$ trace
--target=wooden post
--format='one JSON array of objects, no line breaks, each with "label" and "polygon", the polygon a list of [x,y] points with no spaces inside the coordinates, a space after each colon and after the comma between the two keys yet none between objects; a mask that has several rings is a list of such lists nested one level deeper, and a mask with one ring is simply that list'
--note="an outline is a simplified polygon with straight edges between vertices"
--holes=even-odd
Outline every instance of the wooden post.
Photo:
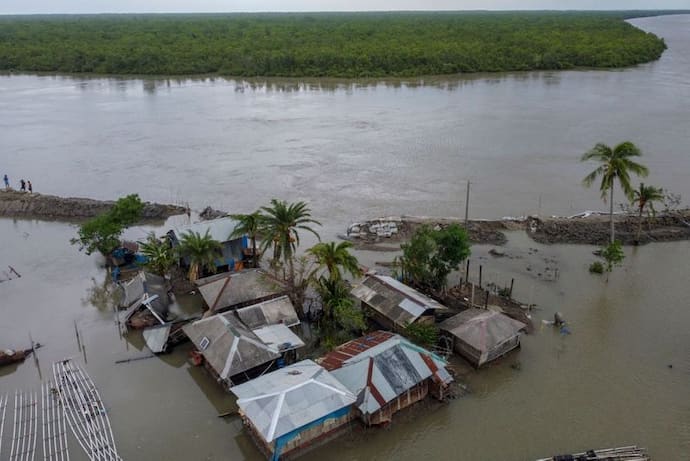
[{"label": "wooden post", "polygon": [[482,287],[482,265],[480,265],[479,268],[479,283],[478,283],[480,290]]},{"label": "wooden post", "polygon": [[511,278],[511,281],[509,293],[509,299],[512,299],[512,296],[514,284],[514,278]]},{"label": "wooden post", "polygon": [[487,289],[486,291],[484,307],[486,309],[488,308],[489,292]]},{"label": "wooden post", "polygon": [[469,307],[474,307],[474,299],[475,287],[473,283],[471,285],[471,298],[470,302],[471,306]]},{"label": "wooden post", "polygon": [[465,274],[466,282],[469,283],[469,273],[470,259],[468,258],[466,263],[466,267]]}]

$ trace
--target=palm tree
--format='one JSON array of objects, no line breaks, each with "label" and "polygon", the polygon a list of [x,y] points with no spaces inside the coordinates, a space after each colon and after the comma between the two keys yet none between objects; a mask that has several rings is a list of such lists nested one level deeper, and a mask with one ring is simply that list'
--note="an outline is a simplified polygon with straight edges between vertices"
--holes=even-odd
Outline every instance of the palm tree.
[{"label": "palm tree", "polygon": [[356,257],[349,252],[349,249],[353,247],[352,243],[347,241],[336,244],[335,242],[319,243],[307,251],[315,257],[319,268],[325,268],[329,274],[329,279],[334,280],[341,280],[342,276],[341,267],[344,272],[347,272],[356,277],[362,274]]},{"label": "palm tree", "polygon": [[643,177],[648,175],[648,168],[631,159],[642,156],[642,151],[631,142],[627,141],[612,148],[602,143],[596,144],[594,148],[582,155],[581,161],[595,160],[601,164],[583,179],[583,184],[588,187],[592,185],[597,178],[601,177],[600,189],[602,198],[606,203],[607,192],[610,194],[610,242],[614,243],[613,196],[613,191],[616,179],[627,197],[631,198],[633,191],[630,181],[630,172]]},{"label": "palm tree", "polygon": [[285,201],[272,199],[271,205],[260,208],[264,213],[261,233],[264,238],[261,249],[265,251],[269,246],[273,246],[273,260],[277,263],[281,258],[290,268],[290,280],[294,279],[294,269],[292,259],[296,249],[300,242],[299,230],[311,232],[320,240],[319,234],[308,225],[312,224],[321,225],[311,217],[311,212],[306,203],[301,201],[289,204]]},{"label": "palm tree", "polygon": [[162,240],[157,238],[154,232],[150,232],[147,236],[146,242],[138,242],[140,247],[141,252],[147,259],[146,267],[156,274],[162,276],[168,275],[175,262],[175,254],[168,240]]},{"label": "palm tree", "polygon": [[252,248],[252,267],[258,268],[259,258],[256,241],[259,234],[263,218],[259,211],[249,214],[242,214],[232,215],[230,216],[238,222],[229,238],[240,237],[246,235],[251,240]]},{"label": "palm tree", "polygon": [[661,202],[666,198],[662,188],[658,188],[653,186],[647,186],[643,183],[640,183],[639,189],[633,191],[632,200],[633,205],[636,204],[639,210],[639,218],[636,238],[636,242],[639,242],[641,233],[643,212],[646,207],[649,208],[648,216],[649,214],[655,217],[656,211],[654,207],[654,202]]},{"label": "palm tree", "polygon": [[208,228],[203,236],[198,232],[190,231],[182,235],[180,240],[179,253],[182,257],[189,258],[189,270],[188,277],[191,282],[196,281],[204,269],[214,273],[216,269],[215,261],[217,257],[221,255],[221,243],[215,240],[211,237]]}]

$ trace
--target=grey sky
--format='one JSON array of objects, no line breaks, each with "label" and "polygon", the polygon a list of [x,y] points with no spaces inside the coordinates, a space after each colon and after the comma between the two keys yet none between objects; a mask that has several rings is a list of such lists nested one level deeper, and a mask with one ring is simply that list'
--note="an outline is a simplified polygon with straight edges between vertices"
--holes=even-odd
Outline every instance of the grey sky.
[{"label": "grey sky", "polygon": [[690,0],[320,0],[132,0],[0,0],[0,14],[46,13],[157,12],[224,12],[247,11],[351,11],[374,10],[420,10],[515,9],[690,9]]}]

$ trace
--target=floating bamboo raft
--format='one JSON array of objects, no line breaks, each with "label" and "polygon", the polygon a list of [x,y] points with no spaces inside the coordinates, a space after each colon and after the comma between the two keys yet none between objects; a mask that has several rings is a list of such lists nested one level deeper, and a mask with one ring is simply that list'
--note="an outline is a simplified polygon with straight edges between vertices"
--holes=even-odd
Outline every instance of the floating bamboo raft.
[{"label": "floating bamboo raft", "polygon": [[69,359],[53,363],[53,371],[57,391],[66,416],[67,421],[74,436],[91,461],[122,461],[116,450],[112,429],[108,416],[97,389],[89,376],[77,365]]},{"label": "floating bamboo raft", "polygon": [[49,384],[44,384],[41,391],[43,440],[42,444],[44,461],[69,461],[69,454],[67,442],[67,428],[66,419],[57,389]]},{"label": "floating bamboo raft", "polygon": [[650,461],[651,458],[647,455],[646,449],[635,446],[624,447],[596,450],[590,450],[586,452],[567,455],[559,455],[548,458],[543,458],[536,461]]},{"label": "floating bamboo raft", "polygon": [[[33,461],[35,457],[37,439],[38,421],[38,400],[35,392],[31,392],[16,391],[14,397],[14,405],[12,435],[11,441],[9,461]],[[6,396],[5,401],[6,408],[8,398]],[[4,426],[4,418],[1,424]]]}]

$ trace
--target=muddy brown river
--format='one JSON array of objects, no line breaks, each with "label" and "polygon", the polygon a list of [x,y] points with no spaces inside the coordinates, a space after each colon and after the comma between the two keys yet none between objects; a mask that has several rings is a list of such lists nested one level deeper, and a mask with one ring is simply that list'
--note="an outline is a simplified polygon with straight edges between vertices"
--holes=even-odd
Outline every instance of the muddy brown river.
[{"label": "muddy brown river", "polygon": [[[652,173],[646,181],[690,198],[690,15],[633,20],[633,24],[664,37],[670,48],[658,62],[624,70],[549,72],[428,79],[414,82],[244,81],[205,78],[155,80],[20,75],[0,76],[0,174],[31,180],[37,192],[109,199],[135,191],[147,200],[216,207],[237,212],[251,211],[274,197],[308,201],[323,224],[322,237],[332,239],[353,220],[385,214],[460,215],[464,209],[465,180],[472,180],[471,216],[491,218],[532,213],[565,214],[604,207],[596,191],[584,189],[579,182],[592,166],[579,163],[579,155],[600,140],[610,144],[629,139],[640,145]],[[338,440],[305,455],[304,460],[530,460],[563,452],[636,444],[648,448],[656,461],[690,460],[690,303],[686,297],[690,274],[690,242],[662,243],[626,250],[626,261],[607,282],[587,273],[593,246],[540,246],[519,232],[509,234],[505,258],[489,257],[489,246],[473,247],[472,266],[484,265],[484,279],[504,286],[515,277],[515,297],[538,306],[533,315],[538,331],[524,338],[522,348],[498,364],[477,372],[463,371],[459,376],[471,392],[445,405],[426,405],[400,414],[387,429],[354,430]],[[0,273],[11,264],[23,277],[0,284],[0,347],[27,347],[30,337],[44,344],[35,361],[0,369],[0,394],[36,388],[48,377],[52,360],[77,357],[95,380],[107,405],[120,452],[125,460],[261,460],[237,417],[217,418],[235,404],[203,370],[187,364],[188,345],[162,357],[116,364],[118,360],[148,355],[140,336],[120,337],[104,287],[106,277],[98,258],[82,255],[67,243],[76,231],[73,225],[44,221],[0,219]],[[562,311],[573,333],[565,336],[540,323]],[[360,260],[370,265],[391,255],[361,251]],[[129,236],[142,236],[150,228],[134,228]],[[71,459],[85,459],[74,445]],[[85,348],[78,350],[75,325]],[[547,276],[557,266],[559,278]]]}]

